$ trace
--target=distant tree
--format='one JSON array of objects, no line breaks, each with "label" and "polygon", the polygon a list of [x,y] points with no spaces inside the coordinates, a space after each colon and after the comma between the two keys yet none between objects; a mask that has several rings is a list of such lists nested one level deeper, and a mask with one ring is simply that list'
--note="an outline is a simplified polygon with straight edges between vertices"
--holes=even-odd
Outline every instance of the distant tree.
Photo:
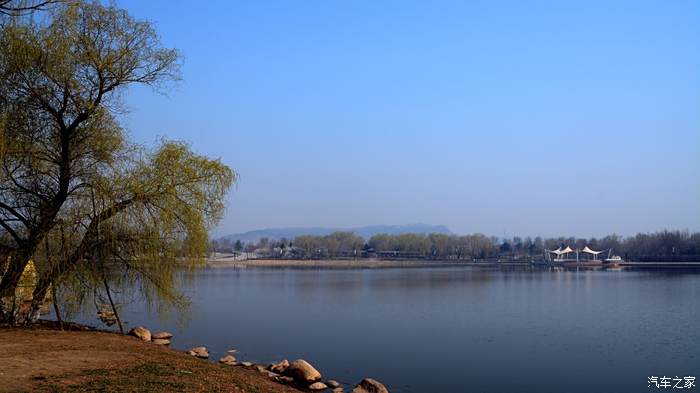
[{"label": "distant tree", "polygon": [[234,250],[238,252],[241,252],[243,249],[243,244],[239,238],[235,243],[234,246]]},{"label": "distant tree", "polygon": [[533,249],[532,254],[540,254],[544,252],[544,243],[541,237],[537,236],[534,241],[533,244],[534,248]]},{"label": "distant tree", "polygon": [[501,245],[500,248],[501,253],[510,253],[512,249],[511,244],[506,240],[504,240]]},{"label": "distant tree", "polygon": [[256,244],[252,242],[249,242],[244,244],[244,251],[248,253],[255,251],[256,247]]}]

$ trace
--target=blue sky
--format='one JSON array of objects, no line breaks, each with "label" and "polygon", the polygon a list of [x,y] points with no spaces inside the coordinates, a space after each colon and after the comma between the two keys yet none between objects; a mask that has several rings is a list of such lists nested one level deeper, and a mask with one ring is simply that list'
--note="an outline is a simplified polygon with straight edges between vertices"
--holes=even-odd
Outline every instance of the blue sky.
[{"label": "blue sky", "polygon": [[160,137],[187,140],[195,151],[221,159],[240,173],[240,183],[230,192],[228,213],[214,234],[282,226],[326,226],[341,227],[422,222],[447,225],[456,233],[481,232],[491,235],[596,235],[668,229],[700,230],[700,1],[206,1],[130,1],[117,2],[138,18],[152,20],[166,46],[178,48],[184,56],[183,80],[162,96],[142,88],[132,89],[126,97],[130,111],[124,121],[136,141],[151,145]]}]

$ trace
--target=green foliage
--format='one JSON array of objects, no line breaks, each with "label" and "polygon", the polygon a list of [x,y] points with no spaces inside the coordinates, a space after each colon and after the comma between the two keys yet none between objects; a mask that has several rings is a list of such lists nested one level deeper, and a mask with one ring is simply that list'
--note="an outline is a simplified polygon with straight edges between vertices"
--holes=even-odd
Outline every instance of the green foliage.
[{"label": "green foliage", "polygon": [[39,274],[39,282],[34,293],[35,300],[43,298],[52,284],[61,286],[63,298],[79,305],[89,299],[98,300],[100,291],[125,288],[134,283],[139,283],[140,293],[148,298],[183,303],[174,281],[176,267],[202,265],[208,242],[207,232],[223,215],[225,194],[236,179],[235,173],[219,161],[194,154],[184,142],[163,140],[152,150],[131,143],[116,117],[123,110],[121,97],[127,87],[136,83],[158,89],[179,78],[179,57],[176,50],[163,48],[150,23],[132,18],[126,11],[94,1],[70,1],[50,9],[46,18],[23,18],[0,26],[0,222],[0,252],[9,272],[0,279],[0,318],[3,314],[3,297],[13,293],[17,275],[31,258],[35,260]]}]

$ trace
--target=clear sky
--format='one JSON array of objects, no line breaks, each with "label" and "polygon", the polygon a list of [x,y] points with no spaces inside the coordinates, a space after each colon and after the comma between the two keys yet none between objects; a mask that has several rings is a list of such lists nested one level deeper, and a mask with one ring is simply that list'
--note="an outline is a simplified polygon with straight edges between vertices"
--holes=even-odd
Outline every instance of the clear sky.
[{"label": "clear sky", "polygon": [[161,136],[188,141],[196,152],[222,159],[240,174],[240,183],[230,192],[228,211],[215,235],[283,225],[348,227],[375,224],[431,223],[448,225],[456,233],[481,232],[491,235],[570,235],[587,236],[667,229],[700,230],[700,1],[520,1],[159,1],[123,0],[117,2],[138,18],[152,20],[167,46],[179,48],[184,56],[183,80],[164,97],[145,89],[133,89],[126,98],[130,111],[124,121],[137,141],[151,145]]}]

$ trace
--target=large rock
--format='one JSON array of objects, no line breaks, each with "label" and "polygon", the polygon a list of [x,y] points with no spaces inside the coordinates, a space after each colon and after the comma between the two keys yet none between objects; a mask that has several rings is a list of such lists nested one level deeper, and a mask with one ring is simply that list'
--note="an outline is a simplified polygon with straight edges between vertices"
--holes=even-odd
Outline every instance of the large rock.
[{"label": "large rock", "polygon": [[327,385],[321,382],[316,382],[312,384],[311,383],[308,388],[313,391],[318,391],[327,389]]},{"label": "large rock", "polygon": [[352,391],[352,393],[389,393],[388,389],[381,383],[373,379],[369,378],[364,378]]},{"label": "large rock", "polygon": [[207,359],[209,358],[209,353],[206,347],[197,347],[190,349],[187,353],[192,356],[194,356],[198,358]]},{"label": "large rock", "polygon": [[289,366],[290,364],[288,360],[284,359],[278,363],[273,363],[268,366],[268,370],[280,374],[284,373]]},{"label": "large rock", "polygon": [[234,356],[230,355],[227,355],[219,359],[219,363],[225,364],[228,365],[233,365],[237,364],[236,359]]},{"label": "large rock", "polygon": [[128,334],[136,337],[144,341],[151,341],[151,332],[147,329],[145,327],[139,326],[138,327],[132,328],[129,332]]},{"label": "large rock", "polygon": [[168,345],[170,344],[170,340],[166,339],[162,339],[154,338],[153,340],[152,338],[152,343],[158,345]]},{"label": "large rock", "polygon": [[163,339],[168,340],[172,338],[173,336],[173,334],[168,332],[157,332],[159,333],[152,334],[152,339]]},{"label": "large rock", "polygon": [[327,382],[326,380],[326,385],[331,388],[336,388],[340,387],[340,383],[334,380],[328,380]]},{"label": "large rock", "polygon": [[294,378],[296,381],[301,382],[312,383],[320,380],[321,376],[320,372],[315,369],[311,364],[302,359],[298,359],[290,363],[289,367],[285,370],[285,374],[286,374]]}]

